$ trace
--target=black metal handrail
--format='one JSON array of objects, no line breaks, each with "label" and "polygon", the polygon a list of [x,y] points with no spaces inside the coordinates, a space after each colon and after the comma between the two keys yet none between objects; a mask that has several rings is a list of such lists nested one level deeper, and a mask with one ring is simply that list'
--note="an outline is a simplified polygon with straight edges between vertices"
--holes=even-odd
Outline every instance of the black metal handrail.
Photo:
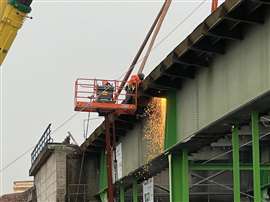
[{"label": "black metal handrail", "polygon": [[35,147],[31,154],[31,161],[32,163],[36,160],[38,156],[46,145],[49,143],[53,142],[53,140],[50,135],[51,133],[51,123],[50,123],[45,130]]}]

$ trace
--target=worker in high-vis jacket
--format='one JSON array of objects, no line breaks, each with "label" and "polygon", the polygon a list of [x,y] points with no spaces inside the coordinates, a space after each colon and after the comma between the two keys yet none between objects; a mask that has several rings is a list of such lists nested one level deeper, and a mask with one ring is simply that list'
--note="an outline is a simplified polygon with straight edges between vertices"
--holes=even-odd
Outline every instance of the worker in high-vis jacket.
[{"label": "worker in high-vis jacket", "polygon": [[107,80],[103,80],[102,83],[102,85],[98,85],[97,88],[97,101],[100,102],[112,102],[113,100],[113,94],[115,89],[113,85],[108,81]]},{"label": "worker in high-vis jacket", "polygon": [[31,8],[30,6],[32,2],[32,0],[0,0],[0,66],[1,66],[12,44],[16,37],[18,31],[22,26],[24,21],[28,16],[26,15],[31,12]]},{"label": "worker in high-vis jacket", "polygon": [[141,83],[144,78],[144,74],[135,74],[133,75],[132,75],[130,79],[127,83],[125,90],[126,90],[126,99],[124,101],[125,104],[133,104],[134,102],[134,98],[136,90],[136,89]]}]

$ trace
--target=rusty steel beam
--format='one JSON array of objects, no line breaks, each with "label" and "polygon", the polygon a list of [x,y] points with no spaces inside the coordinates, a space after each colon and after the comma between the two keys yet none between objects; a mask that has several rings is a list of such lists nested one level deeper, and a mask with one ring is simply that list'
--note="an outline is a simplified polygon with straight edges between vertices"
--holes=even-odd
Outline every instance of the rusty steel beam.
[{"label": "rusty steel beam", "polygon": [[145,66],[147,60],[153,47],[154,43],[159,32],[166,15],[171,4],[172,0],[165,0],[165,5],[163,10],[161,14],[157,24],[151,40],[148,48],[141,64],[138,71],[138,74],[140,74],[142,73]]},{"label": "rusty steel beam", "polygon": [[116,94],[116,98],[121,94],[122,90],[124,87],[127,81],[139,59],[150,37],[158,22],[162,13],[163,13],[163,9],[165,8],[166,2],[167,1],[165,1],[157,16],[154,21],[142,44],[139,49],[132,62],[128,70],[125,75],[123,80],[120,85]]},{"label": "rusty steel beam", "polygon": [[211,11],[212,12],[213,12],[217,9],[218,5],[218,0],[212,0]]}]

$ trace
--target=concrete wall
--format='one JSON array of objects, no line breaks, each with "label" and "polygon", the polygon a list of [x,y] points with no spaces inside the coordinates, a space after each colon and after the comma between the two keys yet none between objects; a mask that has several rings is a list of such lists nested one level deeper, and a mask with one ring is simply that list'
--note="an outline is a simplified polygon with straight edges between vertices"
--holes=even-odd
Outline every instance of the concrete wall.
[{"label": "concrete wall", "polygon": [[66,191],[66,156],[66,152],[64,151],[55,152],[56,160],[56,180],[57,186],[56,201],[59,202],[65,201]]},{"label": "concrete wall", "polygon": [[204,127],[228,113],[263,93],[270,90],[270,82],[269,78],[270,74],[270,19],[262,26],[256,26],[246,34],[245,39],[241,41],[235,42],[229,46],[225,55],[218,56],[211,67],[200,70],[197,74],[195,79],[184,84],[182,89],[177,94],[178,104],[177,108],[178,114],[178,141],[191,135],[198,130]]},{"label": "concrete wall", "polygon": [[39,202],[63,202],[65,201],[66,193],[66,158],[67,152],[61,148],[57,149],[55,149],[52,153],[39,169],[34,177],[34,183],[36,188],[37,200]]},{"label": "concrete wall", "polygon": [[44,202],[46,201],[51,202],[56,201],[56,197],[57,193],[56,194],[57,189],[56,174],[56,157],[53,153],[48,159],[47,162],[43,164],[43,165],[37,173],[34,178],[34,182],[36,187],[37,199],[38,202]]}]

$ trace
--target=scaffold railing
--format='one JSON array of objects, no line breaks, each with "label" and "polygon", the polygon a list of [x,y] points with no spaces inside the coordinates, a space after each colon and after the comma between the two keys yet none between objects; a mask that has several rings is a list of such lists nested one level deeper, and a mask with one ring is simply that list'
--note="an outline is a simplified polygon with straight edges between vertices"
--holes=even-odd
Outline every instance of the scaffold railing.
[{"label": "scaffold railing", "polygon": [[117,93],[119,88],[122,81],[114,80],[90,79],[82,78],[78,78],[75,83],[75,94],[74,99],[75,107],[75,111],[97,112],[110,111],[116,111],[120,114],[127,114],[134,113],[137,108],[137,84],[133,85],[126,85],[122,92],[119,94]]},{"label": "scaffold railing", "polygon": [[69,184],[68,186],[67,201],[69,202],[76,201],[87,202],[88,200],[88,191],[89,185],[87,184]]}]

